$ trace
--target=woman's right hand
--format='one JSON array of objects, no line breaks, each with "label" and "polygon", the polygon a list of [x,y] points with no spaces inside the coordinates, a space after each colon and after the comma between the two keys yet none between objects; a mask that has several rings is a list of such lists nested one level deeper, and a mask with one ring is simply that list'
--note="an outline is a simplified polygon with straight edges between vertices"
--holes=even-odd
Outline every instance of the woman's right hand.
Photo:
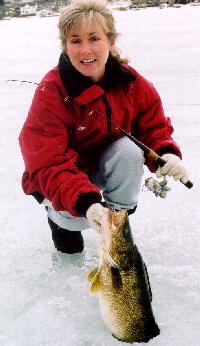
[{"label": "woman's right hand", "polygon": [[101,226],[101,221],[104,215],[108,213],[108,209],[104,207],[99,203],[93,203],[88,209],[86,213],[86,217],[88,221],[90,227],[99,232],[100,232]]}]

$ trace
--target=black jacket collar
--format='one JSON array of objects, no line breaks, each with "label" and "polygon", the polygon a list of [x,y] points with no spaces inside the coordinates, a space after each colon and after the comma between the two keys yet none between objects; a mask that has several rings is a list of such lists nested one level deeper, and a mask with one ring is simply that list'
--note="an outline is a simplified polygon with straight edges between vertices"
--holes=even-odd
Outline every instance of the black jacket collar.
[{"label": "black jacket collar", "polygon": [[[77,70],[74,67],[71,63],[69,59],[63,52],[60,56],[58,66],[61,78],[62,81],[67,91],[68,95],[75,97],[81,94],[83,91],[92,86],[95,85],[91,79],[91,78],[87,77],[83,75]],[[136,79],[132,72],[120,64],[120,63],[117,59],[110,55],[106,64],[106,68],[104,77],[100,85],[104,90],[108,90],[108,89],[126,85],[127,84],[136,80]]]}]

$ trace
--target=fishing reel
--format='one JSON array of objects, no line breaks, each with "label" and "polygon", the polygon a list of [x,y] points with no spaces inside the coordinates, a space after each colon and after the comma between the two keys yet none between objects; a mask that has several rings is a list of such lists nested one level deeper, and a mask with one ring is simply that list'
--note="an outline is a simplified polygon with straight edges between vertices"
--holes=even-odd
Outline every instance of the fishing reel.
[{"label": "fishing reel", "polygon": [[171,190],[167,185],[167,181],[166,176],[164,176],[162,181],[160,181],[160,182],[152,177],[147,178],[144,185],[146,186],[148,190],[153,192],[156,197],[166,198],[167,194],[168,191],[172,191]]}]

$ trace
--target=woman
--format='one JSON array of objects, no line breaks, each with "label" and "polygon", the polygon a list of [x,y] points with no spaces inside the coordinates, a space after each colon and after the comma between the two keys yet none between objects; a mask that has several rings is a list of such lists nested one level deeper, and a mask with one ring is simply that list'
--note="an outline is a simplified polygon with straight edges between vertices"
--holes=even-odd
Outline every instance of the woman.
[{"label": "woman", "polygon": [[[37,89],[26,121],[21,132],[19,140],[25,164],[25,171],[23,175],[22,184],[25,193],[34,196],[39,202],[44,204],[48,212],[48,220],[52,233],[52,237],[57,250],[67,253],[82,252],[84,245],[81,231],[89,226],[99,231],[102,215],[111,207],[128,210],[129,214],[135,211],[137,205],[143,171],[144,162],[153,173],[157,171],[157,175],[169,175],[184,182],[188,181],[188,175],[182,164],[180,149],[171,136],[173,129],[169,118],[165,117],[159,95],[151,83],[146,80],[121,57],[115,45],[117,36],[114,19],[110,11],[102,2],[85,0],[68,5],[60,15],[59,28],[62,50],[58,65],[45,75]],[[138,139],[161,155],[167,162],[161,170],[152,162],[143,156],[143,152],[132,142],[119,131],[118,126],[131,133]]]}]

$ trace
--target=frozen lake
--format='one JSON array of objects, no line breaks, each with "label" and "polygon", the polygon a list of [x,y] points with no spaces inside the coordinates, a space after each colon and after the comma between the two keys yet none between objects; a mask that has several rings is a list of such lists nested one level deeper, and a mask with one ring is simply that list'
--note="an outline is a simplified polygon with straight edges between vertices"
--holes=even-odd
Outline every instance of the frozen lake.
[{"label": "frozen lake", "polygon": [[[57,64],[59,53],[57,26],[58,17],[52,18],[29,18],[0,21],[0,124],[0,179],[1,183],[0,196],[1,205],[0,224],[0,345],[5,346],[110,346],[125,345],[112,337],[103,325],[99,312],[97,297],[89,297],[85,276],[98,263],[97,236],[93,230],[84,230],[85,249],[82,255],[66,255],[56,252],[52,243],[44,209],[31,198],[24,195],[20,185],[23,163],[18,144],[18,135],[26,116],[35,88],[33,84],[23,84],[5,81],[12,79],[26,80],[37,82],[53,66]],[[200,123],[200,6],[187,5],[180,8],[151,8],[138,11],[114,12],[121,36],[119,44],[125,54],[129,57],[132,65],[148,79],[152,81],[161,95],[166,113],[171,116],[176,131],[174,135],[182,149],[185,164],[195,187],[190,191],[178,182],[168,181],[172,190],[166,200],[157,199],[149,192],[141,191],[139,208],[131,220],[134,237],[148,267],[153,293],[153,307],[157,322],[161,330],[161,335],[150,341],[149,346],[200,346],[200,206],[199,169]],[[151,176],[146,169],[144,177]]]}]

